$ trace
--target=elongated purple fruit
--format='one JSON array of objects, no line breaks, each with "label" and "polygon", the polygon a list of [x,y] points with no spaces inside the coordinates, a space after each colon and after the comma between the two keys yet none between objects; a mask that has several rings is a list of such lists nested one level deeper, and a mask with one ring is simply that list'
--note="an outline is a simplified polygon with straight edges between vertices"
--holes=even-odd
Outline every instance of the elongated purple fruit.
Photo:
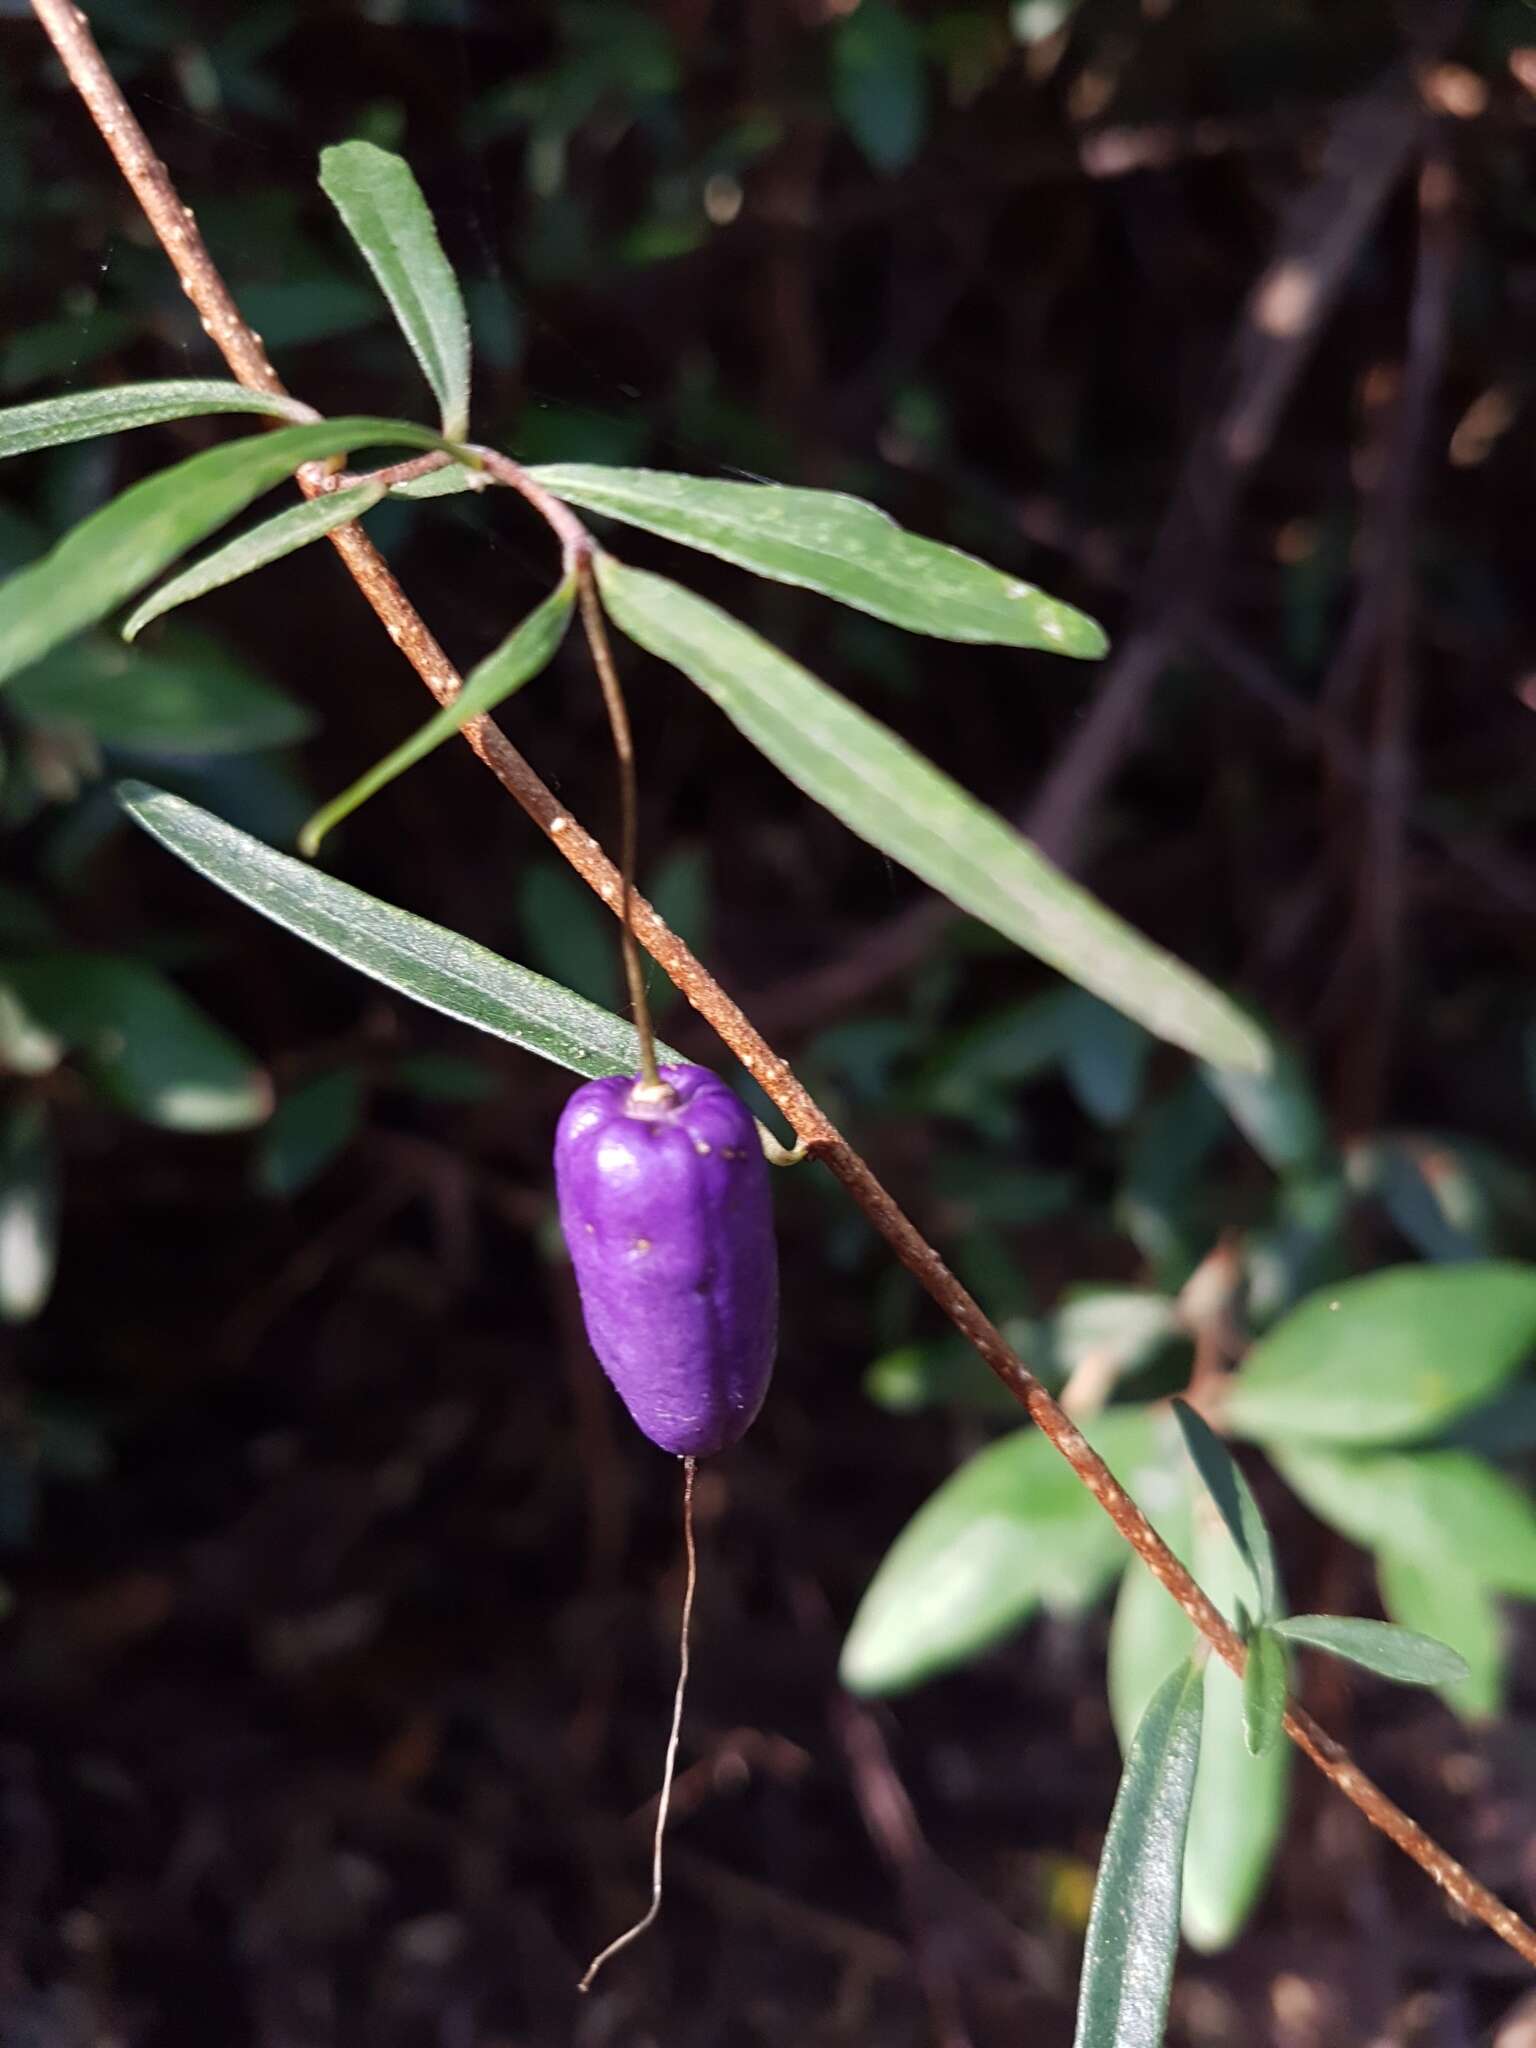
[{"label": "elongated purple fruit", "polygon": [[570,1097],[558,1125],[554,1162],[559,1209],[593,1349],[640,1430],[658,1446],[679,1456],[707,1456],[739,1440],[753,1421],[766,1395],[777,1343],[778,1284],[768,1171],[751,1113],[725,1083],[707,1070],[680,1064],[660,1069],[667,1090],[654,1100],[629,1076],[608,1077],[584,1084]]}]

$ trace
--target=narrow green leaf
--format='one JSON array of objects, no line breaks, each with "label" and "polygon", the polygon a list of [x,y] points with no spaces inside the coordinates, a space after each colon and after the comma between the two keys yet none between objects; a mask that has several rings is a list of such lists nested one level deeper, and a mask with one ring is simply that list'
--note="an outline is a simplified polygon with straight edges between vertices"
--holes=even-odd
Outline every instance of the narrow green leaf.
[{"label": "narrow green leaf", "polygon": [[[905,1690],[974,1656],[1016,1630],[1041,1605],[1064,1611],[1082,1610],[1103,1592],[1122,1558],[1121,1540],[1106,1516],[1050,1443],[1034,1429],[1013,1432],[972,1457],[931,1496],[892,1545],[863,1596],[843,1648],[839,1674],[850,1691],[875,1696]],[[1087,1428],[1095,1447],[1134,1493],[1139,1465],[1152,1455],[1153,1427],[1150,1409],[1109,1410]]]},{"label": "narrow green leaf", "polygon": [[58,1210],[58,1162],[45,1107],[39,1100],[23,1100],[15,1105],[0,1124],[0,1321],[13,1324],[29,1321],[42,1311],[51,1293],[57,1258]]},{"label": "narrow green leaf", "polygon": [[300,849],[312,859],[327,833],[386,785],[442,743],[456,735],[467,719],[491,711],[546,667],[557,651],[569,622],[575,594],[575,580],[569,576],[468,676],[458,696],[427,720],[415,733],[311,817],[299,836]]},{"label": "narrow green leaf", "polygon": [[353,1140],[360,1126],[363,1096],[360,1076],[355,1068],[343,1068],[314,1078],[283,1097],[260,1135],[254,1171],[260,1190],[276,1197],[292,1197],[317,1178]]},{"label": "narrow green leaf", "polygon": [[959,641],[1039,648],[1083,658],[1099,659],[1108,647],[1102,630],[1085,615],[959,550],[907,532],[877,507],[843,494],[801,488],[714,480],[665,472],[571,463],[536,467],[531,475],[556,497],[734,563],[773,580],[812,590],[916,633]]},{"label": "narrow green leaf", "polygon": [[1243,1713],[1245,1738],[1249,1754],[1258,1757],[1268,1754],[1280,1738],[1287,1701],[1288,1673],[1285,1646],[1273,1629],[1261,1625],[1247,1638],[1247,1659],[1243,1681]]},{"label": "narrow green leaf", "polygon": [[1293,1616],[1276,1624],[1277,1631],[1291,1641],[1299,1642],[1360,1666],[1397,1683],[1436,1686],[1460,1683],[1471,1675],[1466,1661],[1453,1649],[1434,1638],[1391,1623],[1362,1618],[1321,1615]]},{"label": "narrow green leaf", "polygon": [[270,1082],[245,1051],[168,980],[142,962],[110,955],[70,953],[9,962],[5,973],[26,1007],[76,1052],[93,1081],[112,1101],[154,1125],[185,1132],[217,1132],[245,1128],[264,1120],[272,1106]]},{"label": "narrow green leaf", "polygon": [[1203,1674],[1187,1662],[1163,1680],[1144,1713],[1129,1748],[1100,1863],[1084,1952],[1074,2048],[1161,2048],[1178,1940],[1184,1850],[1202,1741]]},{"label": "narrow green leaf", "polygon": [[[191,803],[138,782],[124,782],[118,788],[119,802],[134,821],[208,879],[268,918],[402,995],[525,1048],[587,1078],[638,1070],[638,1043],[633,1028],[611,1014],[453,932],[384,902],[254,839]],[[682,1055],[666,1046],[657,1047],[664,1060],[680,1060]]]},{"label": "narrow green leaf", "polygon": [[1326,1158],[1329,1143],[1326,1123],[1309,1080],[1297,1055],[1290,1047],[1272,1040],[1273,1064],[1263,1075],[1240,1074],[1218,1068],[1206,1071],[1202,1077],[1257,1153],[1277,1173],[1293,1172]]},{"label": "narrow green leaf", "polygon": [[288,508],[197,561],[165,583],[138,606],[121,629],[123,639],[131,643],[148,623],[168,612],[290,554],[361,516],[385,495],[385,486],[361,483]]},{"label": "narrow green leaf", "polygon": [[7,679],[134,594],[174,560],[306,462],[381,443],[433,449],[442,445],[438,436],[406,423],[366,418],[346,418],[279,429],[209,449],[136,484],[72,529],[42,558],[0,584],[0,682]]},{"label": "narrow green leaf", "polygon": [[218,640],[199,631],[172,630],[150,654],[127,647],[103,634],[92,634],[62,646],[33,665],[12,685],[11,700],[26,718],[44,724],[80,724],[103,746],[139,752],[204,758],[290,745],[313,731],[313,717]]},{"label": "narrow green leaf", "polygon": [[1372,1444],[1430,1435],[1457,1415],[1486,1401],[1536,1349],[1536,1265],[1491,1261],[1389,1269],[1318,1291],[1305,1299],[1255,1345],[1228,1387],[1226,1413],[1234,1432],[1263,1440]]},{"label": "narrow green leaf", "polygon": [[462,294],[440,243],[432,216],[413,173],[402,159],[367,142],[353,141],[325,149],[321,155],[320,183],[368,263],[440,405],[443,433],[452,440],[468,431],[470,382],[470,341]]},{"label": "narrow green leaf", "polygon": [[1527,1491],[1477,1453],[1441,1447],[1397,1452],[1333,1451],[1321,1446],[1285,1443],[1268,1446],[1268,1454],[1285,1480],[1315,1515],[1364,1548],[1387,1550],[1432,1569],[1443,1563],[1453,1573],[1470,1574],[1486,1586],[1536,1600],[1536,1514]]},{"label": "narrow green leaf", "polygon": [[224,380],[183,379],[120,386],[76,393],[0,410],[0,458],[184,417],[239,413],[264,415],[299,422],[316,420],[313,409],[294,399],[253,391]]},{"label": "narrow green leaf", "polygon": [[1176,1399],[1172,1405],[1187,1449],[1239,1553],[1249,1570],[1258,1596],[1260,1621],[1272,1621],[1279,1612],[1279,1583],[1272,1538],[1247,1479],[1223,1442],[1210,1428],[1202,1416],[1185,1401]]},{"label": "narrow green leaf", "polygon": [[1468,1667],[1466,1678],[1442,1685],[1442,1694],[1457,1713],[1473,1721],[1488,1720],[1503,1711],[1506,1655],[1504,1618],[1498,1596],[1478,1574],[1443,1556],[1430,1561],[1379,1548],[1376,1561],[1381,1598],[1388,1615],[1399,1624],[1447,1643]]},{"label": "narrow green leaf", "polygon": [[[1218,1952],[1236,1940],[1262,1894],[1286,1822],[1291,1764],[1290,1744],[1278,1743],[1263,1757],[1250,1754],[1245,1737],[1242,1686],[1228,1667],[1213,1658],[1207,1669],[1202,1753],[1186,1847],[1182,1919],[1186,1939],[1204,1954]],[[1194,1626],[1138,1559],[1128,1567],[1111,1625],[1109,1651],[1110,1702],[1122,1748],[1128,1747],[1137,1719],[1161,1677],[1195,1645]],[[1233,1619],[1248,1572],[1220,1521],[1196,1492],[1191,1466],[1175,1453],[1171,1463],[1146,1479],[1140,1499],[1161,1534],[1221,1610]]]},{"label": "narrow green leaf", "polygon": [[651,653],[683,670],[789,778],[861,836],[998,930],[1166,1038],[1220,1063],[1263,1065],[1266,1042],[1235,1006],[1169,954],[1142,938],[1051,865],[1036,849],[914,750],[722,610],[669,581],[599,556],[601,594],[621,629]]}]

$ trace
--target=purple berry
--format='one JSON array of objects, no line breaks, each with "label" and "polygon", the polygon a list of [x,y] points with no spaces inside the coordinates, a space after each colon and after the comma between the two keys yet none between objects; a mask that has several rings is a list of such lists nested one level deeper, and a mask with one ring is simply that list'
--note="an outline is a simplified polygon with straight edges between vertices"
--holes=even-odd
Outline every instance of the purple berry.
[{"label": "purple berry", "polygon": [[554,1150],[558,1205],[593,1350],[638,1426],[658,1447],[680,1456],[707,1456],[739,1440],[760,1410],[771,1375],[777,1340],[778,1285],[769,1178],[753,1118],[741,1100],[714,1074],[690,1065],[662,1067],[666,1090],[653,1100],[632,1077],[614,1076],[586,1083],[571,1096],[560,1119]]}]

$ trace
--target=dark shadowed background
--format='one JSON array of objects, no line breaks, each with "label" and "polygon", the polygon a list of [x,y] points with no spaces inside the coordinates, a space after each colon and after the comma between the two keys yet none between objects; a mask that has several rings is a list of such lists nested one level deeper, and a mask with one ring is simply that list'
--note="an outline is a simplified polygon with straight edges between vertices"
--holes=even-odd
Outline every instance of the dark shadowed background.
[{"label": "dark shadowed background", "polygon": [[[121,82],[288,385],[320,409],[428,415],[416,369],[314,181],[319,149],[361,135],[409,157],[466,287],[476,344],[476,432],[522,458],[607,461],[846,488],[1085,607],[1116,643],[1103,667],[919,639],[635,536],[631,556],[687,574],[1028,827],[1123,914],[1269,1016],[1300,1056],[1348,1170],[1351,1201],[1320,1230],[1171,1054],[1087,1007],[1041,1051],[1028,1030],[1053,982],[801,799],[679,677],[625,653],[642,773],[642,879],[996,1314],[1047,1343],[1066,1288],[1131,1283],[1175,1291],[1220,1240],[1287,1287],[1396,1260],[1536,1251],[1533,424],[1536,347],[1536,8],[1209,0],[102,0],[88,9]],[[999,1424],[979,1365],[951,1358],[930,1307],[815,1167],[777,1177],[787,1310],[776,1390],[749,1441],[701,1474],[703,1578],[665,1918],[578,2009],[580,1964],[639,1904],[675,1658],[678,1475],[632,1431],[587,1354],[550,1207],[549,1148],[566,1076],[391,997],[228,902],[119,820],[110,774],[147,774],[277,843],[431,708],[328,549],[320,546],[155,629],[126,666],[105,634],[70,653],[78,717],[19,687],[0,714],[3,949],[132,958],[201,1013],[144,1026],[173,1072],[106,1089],[87,1049],[56,1063],[0,1013],[11,1126],[60,1160],[59,1274],[0,1337],[0,1536],[12,1609],[0,1637],[0,2041],[17,2048],[421,2048],[1069,2042],[1086,1899],[1119,1767],[1103,1686],[1104,1612],[1041,1618],[976,1663],[878,1706],[838,1692],[841,1637],[880,1556],[930,1490]],[[1203,2048],[1533,2042],[1517,1959],[1450,1920],[1432,1890],[1322,1785],[1299,1775],[1286,1846],[1242,1939],[1182,1967],[1171,2038]],[[0,401],[221,368],[24,4],[0,0]],[[337,873],[618,1006],[612,923],[459,745],[416,768],[327,848]],[[1525,1910],[1536,1887],[1533,1643],[1517,1618],[1480,1717],[1312,1669],[1306,1695],[1402,1800]],[[368,526],[455,660],[474,663],[550,585],[549,536],[511,498],[381,506]],[[24,458],[5,471],[0,564],[13,568],[116,488],[228,431],[198,422]],[[612,844],[616,786],[599,696],[574,640],[504,724],[583,822]],[[1263,1477],[1297,1604],[1376,1612],[1370,1564]],[[171,1108],[178,1030],[237,1040],[235,1112]],[[181,662],[230,722],[151,733],[131,708]],[[731,1065],[678,1005],[661,1028],[694,1057]],[[1151,1367],[1150,1392],[1187,1378],[1187,1351]]]}]

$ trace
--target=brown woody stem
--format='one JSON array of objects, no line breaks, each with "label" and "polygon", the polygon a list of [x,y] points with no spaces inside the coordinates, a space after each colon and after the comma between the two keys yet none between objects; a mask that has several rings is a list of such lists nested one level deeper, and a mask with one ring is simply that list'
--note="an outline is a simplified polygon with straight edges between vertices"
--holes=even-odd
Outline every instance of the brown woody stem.
[{"label": "brown woody stem", "polygon": [[[774,1101],[804,1145],[823,1162],[959,1331],[1069,1463],[1140,1557],[1229,1667],[1241,1673],[1245,1653],[1237,1635],[1157,1534],[1074,1424],[1022,1361],[856,1152],[729,996],[638,893],[628,920],[641,944]],[[84,15],[67,0],[32,0],[33,8],[179,274],[180,282],[236,377],[252,388],[280,395],[284,388],[219,275],[197,229],[100,55]],[[1297,1706],[1286,1714],[1286,1733],[1369,1821],[1414,1860],[1460,1906],[1536,1967],[1536,1932],[1388,1797],[1311,1717]],[[467,721],[462,733],[478,756],[610,908],[618,911],[624,896],[622,875],[489,718]],[[461,679],[367,537],[354,524],[328,536],[392,639],[441,704],[457,696]],[[571,563],[585,561],[592,543],[569,509],[550,499],[508,459],[479,450],[491,472],[545,512]]]}]

